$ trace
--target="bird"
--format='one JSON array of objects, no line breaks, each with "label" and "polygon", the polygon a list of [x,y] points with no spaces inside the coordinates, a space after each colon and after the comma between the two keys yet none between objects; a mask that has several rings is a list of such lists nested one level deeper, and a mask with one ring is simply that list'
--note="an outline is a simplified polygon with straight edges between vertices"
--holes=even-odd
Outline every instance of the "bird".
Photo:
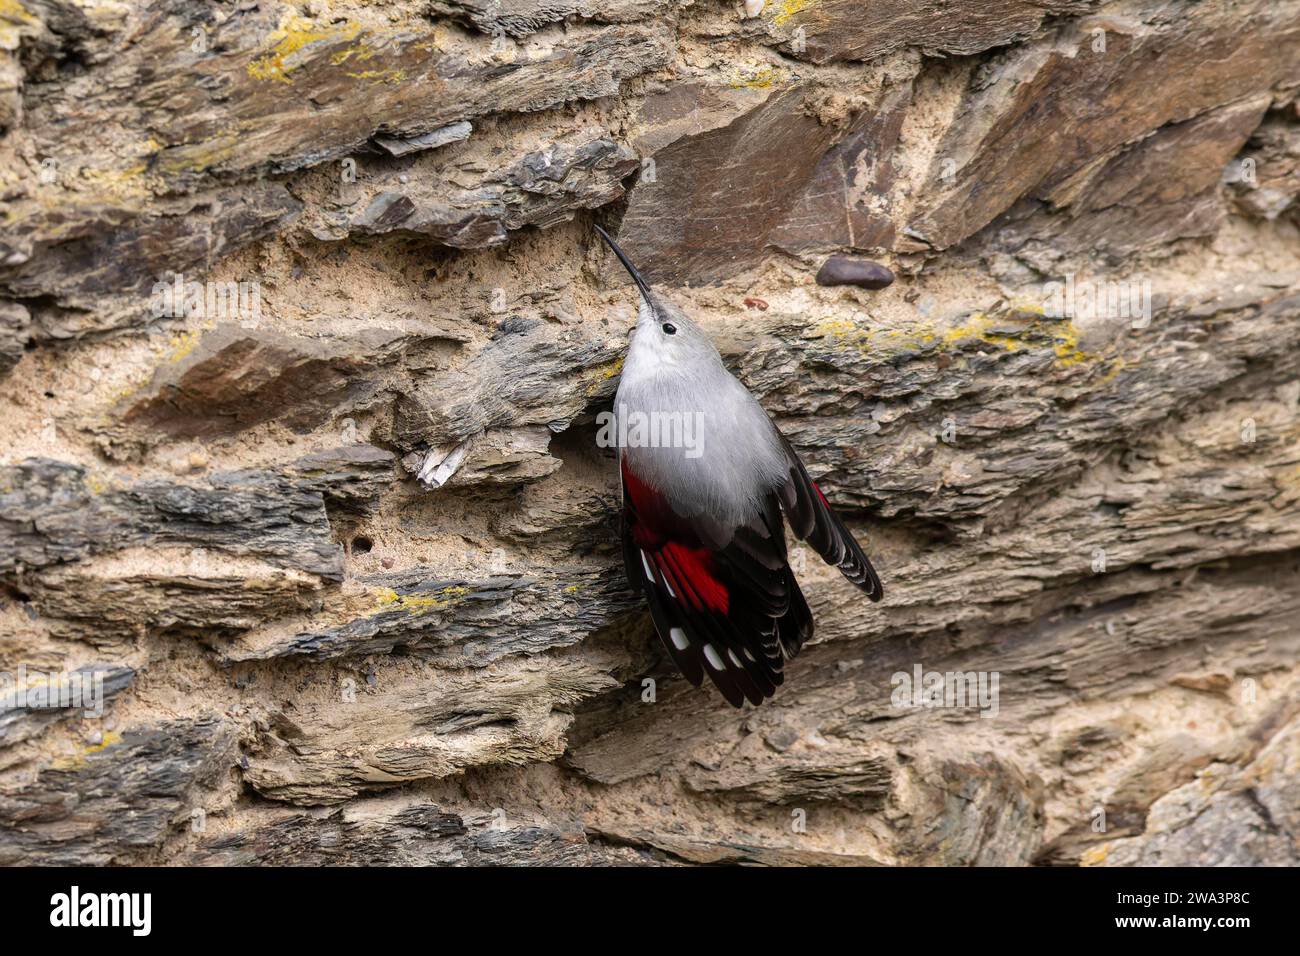
[{"label": "bird", "polygon": [[[681,674],[698,689],[707,675],[731,706],[760,705],[784,683],[784,666],[814,634],[814,619],[789,563],[784,525],[874,602],[883,598],[882,582],[862,548],[829,503],[792,446],[748,389],[728,371],[710,337],[664,294],[652,288],[615,240],[598,225],[594,227],[631,277],[640,295],[638,314],[616,392],[613,411],[621,488],[620,533],[624,564],[630,584],[645,596],[658,637]],[[679,430],[693,442],[653,441],[664,433],[651,427],[655,421],[698,421],[698,428]]]}]

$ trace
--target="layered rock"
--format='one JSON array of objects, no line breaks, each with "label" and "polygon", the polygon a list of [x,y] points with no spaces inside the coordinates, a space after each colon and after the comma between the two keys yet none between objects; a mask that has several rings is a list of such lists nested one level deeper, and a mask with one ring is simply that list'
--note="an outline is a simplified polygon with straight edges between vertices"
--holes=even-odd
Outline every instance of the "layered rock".
[{"label": "layered rock", "polygon": [[[1296,225],[1300,4],[1217,0],[948,4],[770,3],[752,20],[721,4],[435,1],[411,6],[118,4],[19,0],[0,15],[0,673],[100,675],[104,713],[23,693],[0,708],[0,860],[7,863],[998,864],[1296,863],[1295,743],[1300,705],[1300,237]],[[699,320],[795,445],[881,569],[887,599],[869,606],[803,546],[791,552],[819,625],[773,702],[739,711],[676,676],[621,574],[614,453],[596,442],[625,354],[635,294],[589,226],[606,225],[653,280]],[[816,283],[833,254],[872,258],[896,277],[886,288]],[[927,673],[965,696],[926,707]]]}]

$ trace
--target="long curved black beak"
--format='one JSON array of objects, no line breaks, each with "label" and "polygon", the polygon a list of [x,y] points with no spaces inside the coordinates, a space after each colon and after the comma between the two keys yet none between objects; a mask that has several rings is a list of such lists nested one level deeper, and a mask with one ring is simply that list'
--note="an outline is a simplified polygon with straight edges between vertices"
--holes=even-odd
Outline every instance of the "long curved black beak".
[{"label": "long curved black beak", "polygon": [[646,302],[653,307],[649,286],[624,252],[606,231],[600,225],[593,225],[598,233],[610,247],[621,263],[629,273],[639,289]]}]

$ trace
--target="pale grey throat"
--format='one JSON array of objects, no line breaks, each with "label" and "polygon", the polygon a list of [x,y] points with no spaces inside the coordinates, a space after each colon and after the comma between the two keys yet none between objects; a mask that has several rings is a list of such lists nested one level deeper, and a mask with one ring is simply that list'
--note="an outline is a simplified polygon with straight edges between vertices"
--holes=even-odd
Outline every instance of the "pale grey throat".
[{"label": "pale grey throat", "polygon": [[641,291],[642,301],[613,406],[620,434],[633,433],[626,420],[659,421],[685,416],[699,422],[696,447],[626,447],[620,450],[636,477],[666,497],[683,517],[702,518],[718,528],[737,528],[760,514],[763,501],[789,478],[789,466],[779,434],[764,409],[724,365],[719,353],[707,335],[674,304],[647,283],[612,239],[600,230]]}]

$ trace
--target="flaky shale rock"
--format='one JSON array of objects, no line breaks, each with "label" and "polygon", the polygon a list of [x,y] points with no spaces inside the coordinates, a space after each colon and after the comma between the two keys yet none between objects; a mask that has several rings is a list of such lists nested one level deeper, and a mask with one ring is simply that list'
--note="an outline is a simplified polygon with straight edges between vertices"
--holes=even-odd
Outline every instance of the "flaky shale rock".
[{"label": "flaky shale rock", "polygon": [[[0,2],[0,862],[73,864],[818,865],[1300,864],[1300,0],[770,2],[752,19],[714,1],[207,3]],[[881,569],[886,599],[873,606],[797,542],[790,553],[819,625],[773,701],[740,711],[675,675],[620,567],[615,457],[596,440],[626,353],[636,294],[590,227],[610,229],[650,278],[700,322],[790,439]],[[875,289],[815,281],[827,260],[877,263]],[[49,693],[90,683],[94,701]]]}]

